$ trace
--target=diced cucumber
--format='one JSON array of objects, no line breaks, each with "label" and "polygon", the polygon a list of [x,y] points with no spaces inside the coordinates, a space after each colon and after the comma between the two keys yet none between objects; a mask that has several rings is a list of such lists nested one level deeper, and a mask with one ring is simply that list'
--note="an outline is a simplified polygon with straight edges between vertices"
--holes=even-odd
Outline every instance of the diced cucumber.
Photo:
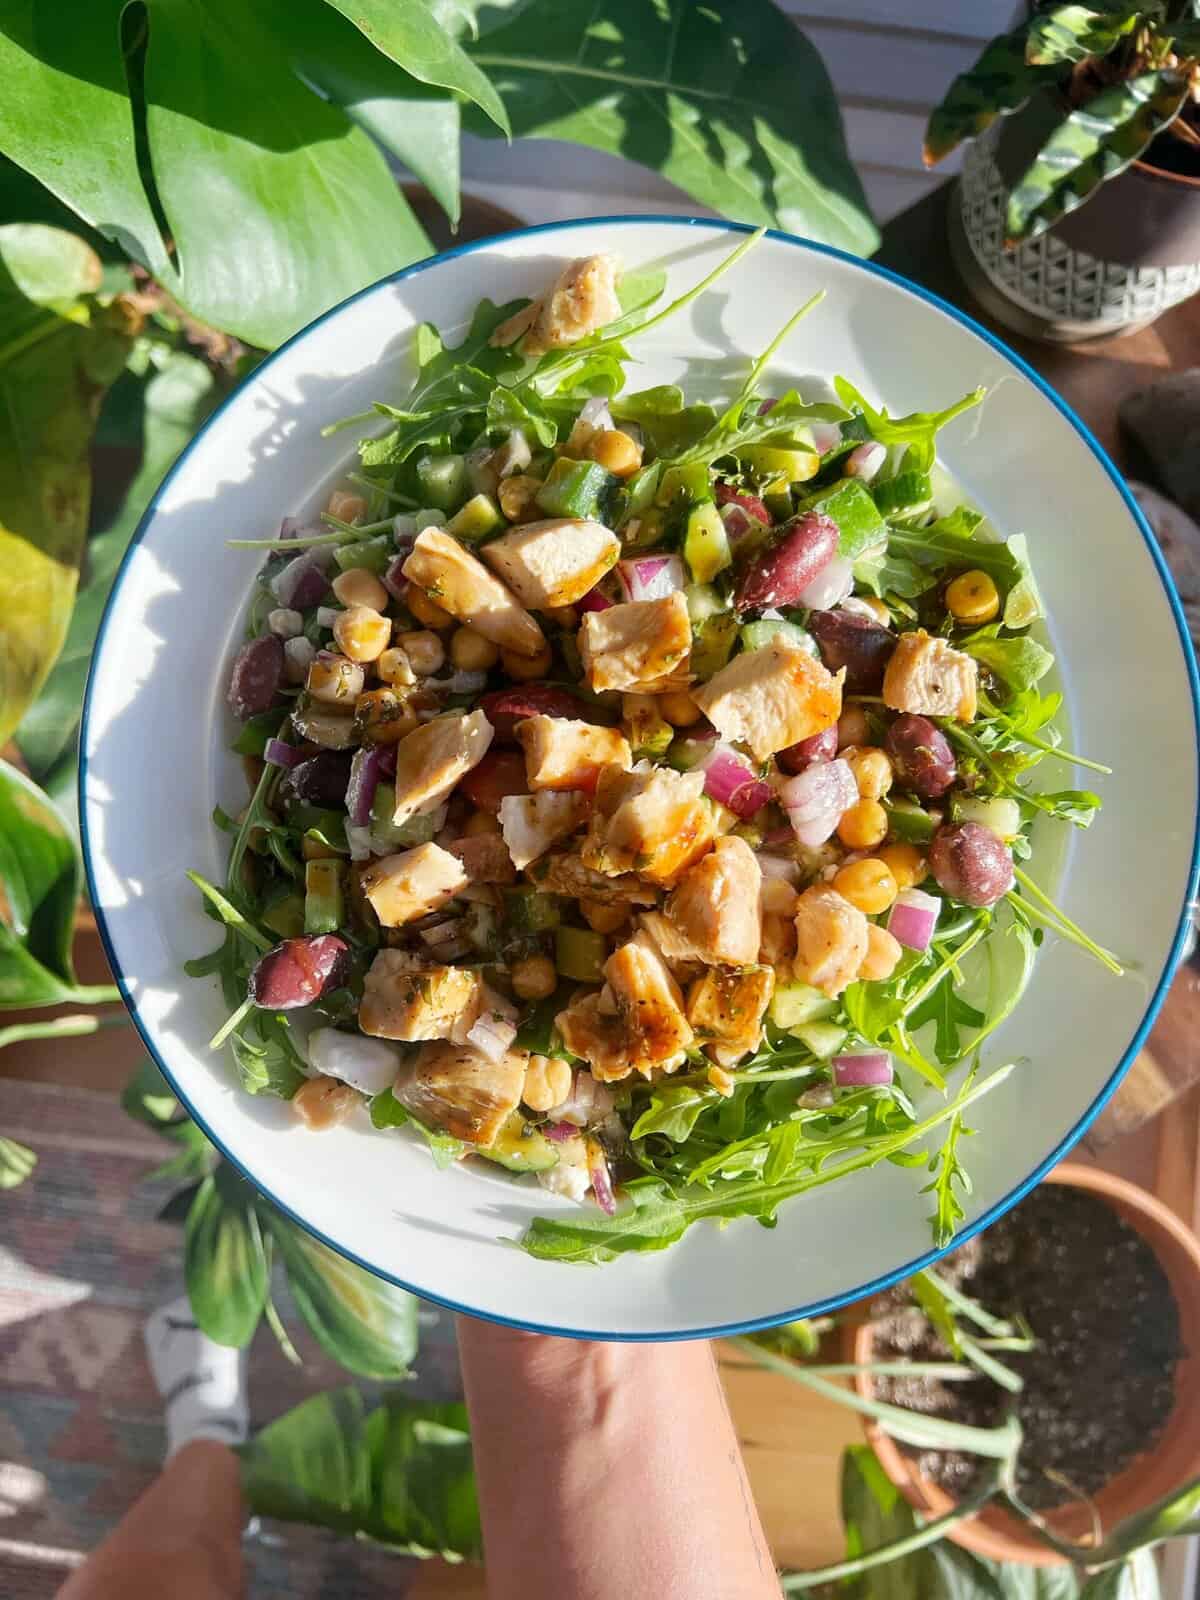
[{"label": "diced cucumber", "polygon": [[560,976],[583,982],[600,982],[603,976],[603,966],[607,956],[607,942],[604,935],[593,930],[560,925],[555,932],[555,964]]},{"label": "diced cucumber", "polygon": [[647,695],[625,695],[622,702],[622,729],[629,743],[635,760],[659,758],[664,755],[675,734],[675,729],[661,716],[655,697]]},{"label": "diced cucumber", "polygon": [[1014,798],[1002,797],[961,796],[955,799],[953,806],[953,820],[975,822],[988,828],[1006,842],[1011,841],[1019,833],[1022,819],[1019,804]]},{"label": "diced cucumber", "polygon": [[422,496],[430,505],[444,512],[450,512],[462,503],[469,491],[469,481],[465,460],[460,454],[421,457],[416,464],[416,474]]},{"label": "diced cucumber", "polygon": [[562,916],[555,896],[537,890],[526,884],[503,890],[505,923],[510,931],[519,935],[535,935],[558,927]]},{"label": "diced cucumber", "polygon": [[791,1033],[807,1046],[818,1059],[825,1060],[833,1056],[841,1049],[847,1038],[847,1030],[831,1023],[820,1021],[815,1021],[792,1028]]},{"label": "diced cucumber", "polygon": [[884,541],[887,536],[887,526],[870,492],[859,479],[843,478],[807,498],[800,508],[817,510],[831,518],[839,529],[838,554],[852,561],[868,549]]},{"label": "diced cucumber", "polygon": [[732,563],[732,555],[725,526],[715,505],[710,501],[694,507],[688,517],[683,549],[684,557],[696,583],[707,584]]},{"label": "diced cucumber", "polygon": [[766,444],[745,445],[734,452],[738,460],[755,472],[772,479],[781,478],[787,483],[803,482],[813,477],[820,468],[820,456],[811,443],[798,442],[794,447],[775,446]]},{"label": "diced cucumber", "polygon": [[505,1120],[492,1143],[485,1147],[476,1147],[475,1153],[513,1172],[540,1172],[548,1170],[557,1164],[558,1154],[553,1144],[537,1129],[529,1124],[520,1110],[514,1110]]},{"label": "diced cucumber", "polygon": [[800,1025],[826,1018],[837,1010],[837,1002],[812,986],[802,983],[795,982],[777,986],[771,1000],[769,1010],[770,1019],[780,1028],[789,1031]]},{"label": "diced cucumber", "polygon": [[396,555],[396,548],[393,536],[383,535],[369,540],[357,540],[336,547],[334,551],[335,562],[342,571],[354,569],[364,569],[382,575]]},{"label": "diced cucumber", "polygon": [[468,499],[446,524],[447,532],[467,542],[479,542],[504,525],[504,519],[496,502],[487,493],[478,493]]},{"label": "diced cucumber", "polygon": [[762,648],[778,637],[785,642],[793,644],[813,655],[817,655],[816,642],[806,629],[793,622],[783,619],[764,619],[745,624],[740,627],[740,635],[744,649],[750,651]]},{"label": "diced cucumber", "polygon": [[335,859],[325,858],[306,862],[305,871],[304,930],[305,934],[322,934],[335,932],[345,919],[341,863]]},{"label": "diced cucumber", "polygon": [[373,850],[387,852],[430,842],[442,824],[443,808],[410,817],[397,826],[392,819],[395,806],[395,788],[391,783],[379,782],[376,787],[372,802],[370,821],[370,842]]},{"label": "diced cucumber", "polygon": [[663,473],[655,498],[657,505],[667,507],[682,501],[692,504],[698,504],[712,499],[712,486],[707,465],[698,462],[668,468]]},{"label": "diced cucumber", "polygon": [[447,520],[445,512],[433,507],[419,510],[413,515],[414,533],[419,533],[428,528],[444,527]]},{"label": "diced cucumber", "polygon": [[591,519],[599,517],[602,498],[615,480],[599,463],[561,457],[555,462],[536,496],[536,503],[547,515]]},{"label": "diced cucumber", "polygon": [[929,474],[922,471],[906,470],[887,480],[873,482],[871,492],[877,508],[886,516],[910,516],[927,509],[932,503],[932,484]]},{"label": "diced cucumber", "polygon": [[623,518],[640,514],[653,504],[662,474],[662,465],[660,461],[655,461],[640,469],[625,485],[624,496]]},{"label": "diced cucumber", "polygon": [[712,617],[724,614],[728,609],[726,603],[715,588],[707,583],[694,583],[684,590],[690,621],[694,626]]},{"label": "diced cucumber", "polygon": [[885,806],[889,822],[889,834],[898,840],[915,843],[923,843],[931,840],[936,829],[935,820],[916,803],[901,797],[887,799]]},{"label": "diced cucumber", "polygon": [[728,662],[738,635],[738,621],[732,613],[727,612],[709,618],[694,626],[689,664],[691,672],[700,680],[708,680]]},{"label": "diced cucumber", "polygon": [[297,892],[289,892],[280,896],[261,913],[260,919],[264,926],[284,939],[299,937],[305,932],[305,897]]}]

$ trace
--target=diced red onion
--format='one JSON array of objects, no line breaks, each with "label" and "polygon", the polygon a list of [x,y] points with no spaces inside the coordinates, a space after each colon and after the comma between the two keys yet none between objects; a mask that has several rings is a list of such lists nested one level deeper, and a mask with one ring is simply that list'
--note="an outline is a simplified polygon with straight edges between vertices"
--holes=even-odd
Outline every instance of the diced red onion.
[{"label": "diced red onion", "polygon": [[271,581],[270,588],[281,607],[302,611],[318,604],[329,593],[329,582],[320,559],[314,551],[306,551],[292,559]]},{"label": "diced red onion", "polygon": [[844,469],[845,476],[858,478],[864,482],[870,482],[877,474],[887,457],[887,447],[873,440],[857,446],[847,457]]},{"label": "diced red onion", "polygon": [[571,1092],[567,1098],[552,1109],[557,1119],[577,1129],[603,1120],[613,1110],[614,1100],[612,1092],[605,1086],[598,1083],[587,1070],[576,1069]]},{"label": "diced red onion", "polygon": [[368,745],[356,751],[351,764],[349,781],[346,794],[346,806],[350,821],[354,825],[361,827],[369,825],[376,787],[380,779],[380,746]]},{"label": "diced red onion", "polygon": [[603,611],[612,607],[615,603],[598,588],[594,588],[573,604],[579,613]]},{"label": "diced red onion", "polygon": [[737,506],[746,513],[750,518],[766,526],[771,526],[773,519],[763,500],[758,496],[739,491],[727,484],[718,482],[714,488],[714,497],[719,507]]},{"label": "diced red onion", "polygon": [[734,504],[728,504],[720,507],[720,515],[728,538],[731,544],[735,544],[753,530],[761,528],[762,524],[741,506]]},{"label": "diced red onion", "polygon": [[305,754],[301,749],[276,738],[270,738],[264,748],[263,758],[267,764],[289,769],[297,765],[305,759]]},{"label": "diced red onion", "polygon": [[814,446],[820,456],[824,456],[841,444],[841,426],[838,422],[822,421],[815,421],[808,426]]},{"label": "diced red onion", "polygon": [[402,570],[410,552],[405,550],[392,559],[381,576],[381,581],[393,599],[404,600],[407,582]]},{"label": "diced red onion", "polygon": [[778,402],[776,397],[769,397],[761,402],[758,412],[759,417],[769,414]]},{"label": "diced red onion", "polygon": [[901,892],[892,906],[888,922],[888,930],[899,943],[917,952],[929,949],[941,907],[941,900],[918,889],[909,888]]},{"label": "diced red onion", "polygon": [[854,582],[852,564],[846,557],[834,555],[821,572],[798,596],[798,604],[813,610],[827,610],[838,606],[852,591]]},{"label": "diced red onion", "polygon": [[300,535],[302,526],[299,518],[292,517],[283,517],[277,537],[281,541],[291,540]]},{"label": "diced red onion", "polygon": [[590,1137],[586,1142],[588,1170],[595,1198],[601,1210],[610,1216],[615,1214],[617,1208],[607,1161],[603,1149],[598,1140]]},{"label": "diced red onion", "polygon": [[893,1067],[891,1055],[885,1051],[862,1051],[845,1053],[834,1057],[832,1065],[835,1084],[842,1088],[871,1087],[889,1085],[893,1082]]},{"label": "diced red onion", "polygon": [[851,769],[845,760],[839,759],[814,765],[788,780],[779,791],[780,802],[785,808],[795,836],[801,844],[813,848],[826,842],[833,834],[844,812],[859,800],[858,789]]},{"label": "diced red onion", "polygon": [[341,614],[342,607],[319,606],[317,610],[317,622],[322,628],[332,629],[337,617]]},{"label": "diced red onion", "polygon": [[705,792],[713,799],[726,806],[744,820],[756,814],[773,796],[769,785],[758,777],[746,760],[726,745],[718,743],[699,765],[705,776]]},{"label": "diced red onion", "polygon": [[390,778],[395,775],[397,762],[396,747],[393,743],[388,745],[379,747],[379,770],[381,778]]},{"label": "diced red onion", "polygon": [[579,414],[579,420],[599,430],[613,431],[614,424],[607,396],[592,396],[584,403]]},{"label": "diced red onion", "polygon": [[495,1017],[491,1011],[485,1011],[467,1032],[467,1041],[493,1062],[499,1062],[510,1048],[516,1035],[517,1030],[514,1023]]},{"label": "diced red onion", "polygon": [[363,826],[347,823],[345,830],[351,859],[357,862],[369,859],[371,855],[371,831],[369,826]]},{"label": "diced red onion", "polygon": [[579,1131],[577,1126],[570,1122],[560,1121],[543,1124],[541,1131],[548,1140],[555,1143],[564,1143],[576,1137]]},{"label": "diced red onion", "polygon": [[667,597],[686,588],[687,579],[681,559],[674,555],[650,555],[617,562],[617,571],[625,598],[630,601],[646,601]]}]

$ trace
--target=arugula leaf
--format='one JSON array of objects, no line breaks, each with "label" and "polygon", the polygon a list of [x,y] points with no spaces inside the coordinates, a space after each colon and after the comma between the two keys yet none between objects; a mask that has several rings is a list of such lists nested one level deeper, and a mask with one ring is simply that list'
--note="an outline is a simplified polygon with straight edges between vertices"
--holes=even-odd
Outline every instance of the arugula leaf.
[{"label": "arugula leaf", "polygon": [[965,1125],[962,1113],[972,1097],[970,1091],[978,1070],[979,1060],[977,1055],[949,1121],[949,1125],[941,1146],[929,1161],[928,1169],[933,1175],[932,1180],[919,1191],[935,1195],[935,1212],[932,1220],[935,1242],[940,1249],[950,1244],[958,1225],[965,1218],[965,1210],[959,1197],[959,1191],[968,1196],[972,1193],[972,1183],[960,1157],[958,1147],[961,1138],[973,1136],[975,1131]]},{"label": "arugula leaf", "polygon": [[523,398],[513,389],[497,384],[488,396],[485,414],[486,424],[489,429],[522,429],[530,439],[547,448],[553,446],[558,436],[558,425],[542,406],[538,405],[535,395],[527,392]]},{"label": "arugula leaf", "polygon": [[369,1108],[373,1127],[380,1129],[393,1128],[410,1125],[422,1136],[429,1148],[436,1167],[443,1170],[462,1158],[471,1148],[467,1143],[451,1135],[429,1128],[412,1115],[395,1097],[389,1088],[373,1097]]},{"label": "arugula leaf", "polygon": [[998,626],[992,625],[980,630],[963,641],[961,648],[985,666],[1011,689],[1019,693],[1031,689],[1053,667],[1054,655],[1029,636],[1000,639]]},{"label": "arugula leaf", "polygon": [[704,403],[685,406],[682,390],[671,384],[616,397],[609,403],[614,420],[636,422],[642,428],[647,447],[657,457],[668,458],[691,448],[712,429],[716,422],[716,412],[712,406]]},{"label": "arugula leaf", "polygon": [[854,563],[853,572],[856,586],[865,587],[880,598],[891,596],[905,600],[914,599],[936,585],[937,578],[906,557],[893,554],[890,545],[859,557]]},{"label": "arugula leaf", "polygon": [[837,375],[833,380],[835,390],[846,407],[861,412],[874,439],[887,446],[908,446],[908,456],[904,465],[911,470],[930,470],[935,460],[934,438],[938,431],[956,417],[980,403],[986,392],[982,387],[977,388],[949,407],[939,412],[916,412],[893,418],[885,408],[876,410],[846,378]]},{"label": "arugula leaf", "polygon": [[1012,630],[1025,627],[1044,615],[1044,608],[1028,554],[1026,537],[1022,534],[1013,534],[1007,539],[1006,548],[1016,564],[1018,577],[1008,593],[1003,614],[1004,625]]},{"label": "arugula leaf", "polygon": [[962,1050],[959,1027],[981,1028],[985,1021],[985,1014],[963,1000],[956,990],[952,978],[940,983],[923,1002],[909,1013],[905,1019],[908,1030],[915,1030],[932,1021],[936,1024],[935,1055],[944,1066],[952,1066],[961,1056]]},{"label": "arugula leaf", "polygon": [[660,1134],[678,1144],[685,1142],[691,1134],[700,1115],[720,1098],[715,1090],[698,1084],[662,1084],[654,1089],[647,1104],[630,1131],[630,1138],[639,1139],[652,1134]]},{"label": "arugula leaf", "polygon": [[920,529],[891,524],[888,542],[888,555],[904,558],[919,566],[938,571],[947,567],[968,566],[986,571],[1007,589],[1021,581],[1021,568],[1010,547],[1012,541],[992,543],[964,537],[947,518]]}]

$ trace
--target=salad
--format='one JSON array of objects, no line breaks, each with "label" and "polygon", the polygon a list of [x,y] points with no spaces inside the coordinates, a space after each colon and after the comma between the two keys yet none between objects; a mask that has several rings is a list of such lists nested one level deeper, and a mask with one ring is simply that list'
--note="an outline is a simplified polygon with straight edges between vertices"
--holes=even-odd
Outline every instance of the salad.
[{"label": "salad", "polygon": [[765,385],[764,373],[811,300],[753,366],[733,398],[634,386],[629,345],[705,289],[756,242],[752,235],[709,276],[665,308],[661,274],[626,273],[606,254],[575,261],[532,303],[479,304],[463,343],[451,349],[429,324],[416,334],[417,381],[404,405],[377,404],[350,473],[314,527],[285,516],[277,537],[233,542],[266,551],[227,689],[252,794],[238,815],[214,815],[232,843],[223,887],[191,875],[226,938],[187,970],[220,978],[231,1013],[211,1044],[230,1048],[246,1090],[283,1096],[313,1131],[355,1115],[423,1137],[439,1166],[476,1156],[581,1204],[532,1221],[521,1244],[539,1258],[590,1262],[669,1245],[699,1218],[774,1217],[786,1199],[888,1160],[924,1172],[939,1244],[961,1221],[967,1108],[1013,1067],[978,1073],[982,1045],[1018,1004],[1045,932],[1071,939],[1119,975],[1119,963],[1068,919],[1027,869],[1032,828],[1054,821],[1086,828],[1100,802],[1093,793],[1030,782],[1031,768],[1108,770],[1063,748],[1054,720],[1062,697],[1039,689],[1054,657],[1031,631],[1042,609],[1023,536],[1000,537],[956,492],[934,457],[936,433],[984,398],[980,389],[942,410],[892,417],[840,375],[819,398]]}]

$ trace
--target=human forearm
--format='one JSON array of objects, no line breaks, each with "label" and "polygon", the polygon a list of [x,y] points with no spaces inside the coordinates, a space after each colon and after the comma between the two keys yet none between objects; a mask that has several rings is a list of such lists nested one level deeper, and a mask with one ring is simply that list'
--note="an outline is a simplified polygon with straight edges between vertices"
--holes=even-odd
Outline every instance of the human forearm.
[{"label": "human forearm", "polygon": [[459,1336],[482,1506],[491,1600],[629,1600],[630,1595],[651,1594],[658,1600],[778,1600],[779,1591],[709,1348],[706,1344],[634,1345],[583,1343],[516,1333],[460,1318]]}]

